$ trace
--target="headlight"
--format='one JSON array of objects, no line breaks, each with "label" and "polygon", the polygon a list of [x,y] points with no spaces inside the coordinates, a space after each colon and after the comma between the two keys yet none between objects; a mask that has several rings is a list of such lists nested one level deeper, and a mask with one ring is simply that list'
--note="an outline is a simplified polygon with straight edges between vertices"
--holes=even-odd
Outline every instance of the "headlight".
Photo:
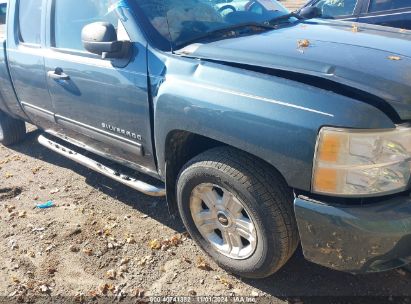
[{"label": "headlight", "polygon": [[312,188],[313,192],[321,194],[330,194],[338,196],[373,196],[389,194],[406,190],[410,182],[411,166],[411,127],[400,127],[388,131],[380,130],[354,130],[325,127],[321,130],[318,138],[316,155],[314,160],[313,181]]}]

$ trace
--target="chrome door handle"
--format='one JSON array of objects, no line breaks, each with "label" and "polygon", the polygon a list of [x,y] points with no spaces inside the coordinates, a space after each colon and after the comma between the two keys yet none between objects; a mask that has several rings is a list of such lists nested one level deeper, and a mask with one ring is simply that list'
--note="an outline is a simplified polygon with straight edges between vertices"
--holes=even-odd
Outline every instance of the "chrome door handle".
[{"label": "chrome door handle", "polygon": [[63,72],[63,69],[59,68],[57,68],[53,71],[49,71],[47,74],[49,78],[56,80],[66,80],[64,81],[70,80],[70,76],[69,76]]}]

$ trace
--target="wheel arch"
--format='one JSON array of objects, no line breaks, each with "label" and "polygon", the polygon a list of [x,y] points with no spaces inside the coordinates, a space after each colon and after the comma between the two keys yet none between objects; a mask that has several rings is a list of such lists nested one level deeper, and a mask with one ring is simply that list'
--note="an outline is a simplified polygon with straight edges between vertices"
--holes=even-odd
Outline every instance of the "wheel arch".
[{"label": "wheel arch", "polygon": [[240,148],[206,136],[191,132],[182,130],[174,130],[169,132],[166,138],[164,156],[165,164],[165,168],[164,172],[166,185],[167,200],[170,213],[174,215],[178,213],[177,206],[176,193],[175,193],[178,174],[185,164],[193,158],[202,153],[213,148],[220,147],[229,147],[247,154],[263,162],[270,168],[278,173],[287,185],[288,185],[287,181],[283,174],[277,168],[260,157]]}]

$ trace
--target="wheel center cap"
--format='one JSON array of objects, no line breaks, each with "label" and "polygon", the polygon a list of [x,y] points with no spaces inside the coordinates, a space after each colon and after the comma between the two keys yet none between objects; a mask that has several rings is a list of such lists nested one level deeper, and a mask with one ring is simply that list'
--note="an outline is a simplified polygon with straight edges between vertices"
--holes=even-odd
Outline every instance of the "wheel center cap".
[{"label": "wheel center cap", "polygon": [[217,217],[220,224],[224,226],[228,226],[229,225],[229,221],[228,217],[224,214],[223,213],[219,213]]}]

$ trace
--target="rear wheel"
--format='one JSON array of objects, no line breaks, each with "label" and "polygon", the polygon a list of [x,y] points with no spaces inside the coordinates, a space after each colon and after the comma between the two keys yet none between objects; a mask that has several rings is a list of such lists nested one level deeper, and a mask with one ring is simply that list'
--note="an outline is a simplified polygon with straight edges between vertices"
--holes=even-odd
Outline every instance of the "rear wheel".
[{"label": "rear wheel", "polygon": [[26,129],[25,122],[21,120],[15,119],[0,111],[0,143],[6,146],[9,146],[21,142],[25,137],[26,133]]},{"label": "rear wheel", "polygon": [[269,276],[281,268],[295,251],[298,243],[298,234],[293,209],[293,195],[281,176],[277,172],[261,161],[243,152],[230,148],[224,147],[210,150],[194,158],[183,168],[179,176],[177,187],[177,193],[178,205],[182,219],[188,231],[201,248],[213,258],[220,266],[233,273],[250,278],[261,278]]}]

